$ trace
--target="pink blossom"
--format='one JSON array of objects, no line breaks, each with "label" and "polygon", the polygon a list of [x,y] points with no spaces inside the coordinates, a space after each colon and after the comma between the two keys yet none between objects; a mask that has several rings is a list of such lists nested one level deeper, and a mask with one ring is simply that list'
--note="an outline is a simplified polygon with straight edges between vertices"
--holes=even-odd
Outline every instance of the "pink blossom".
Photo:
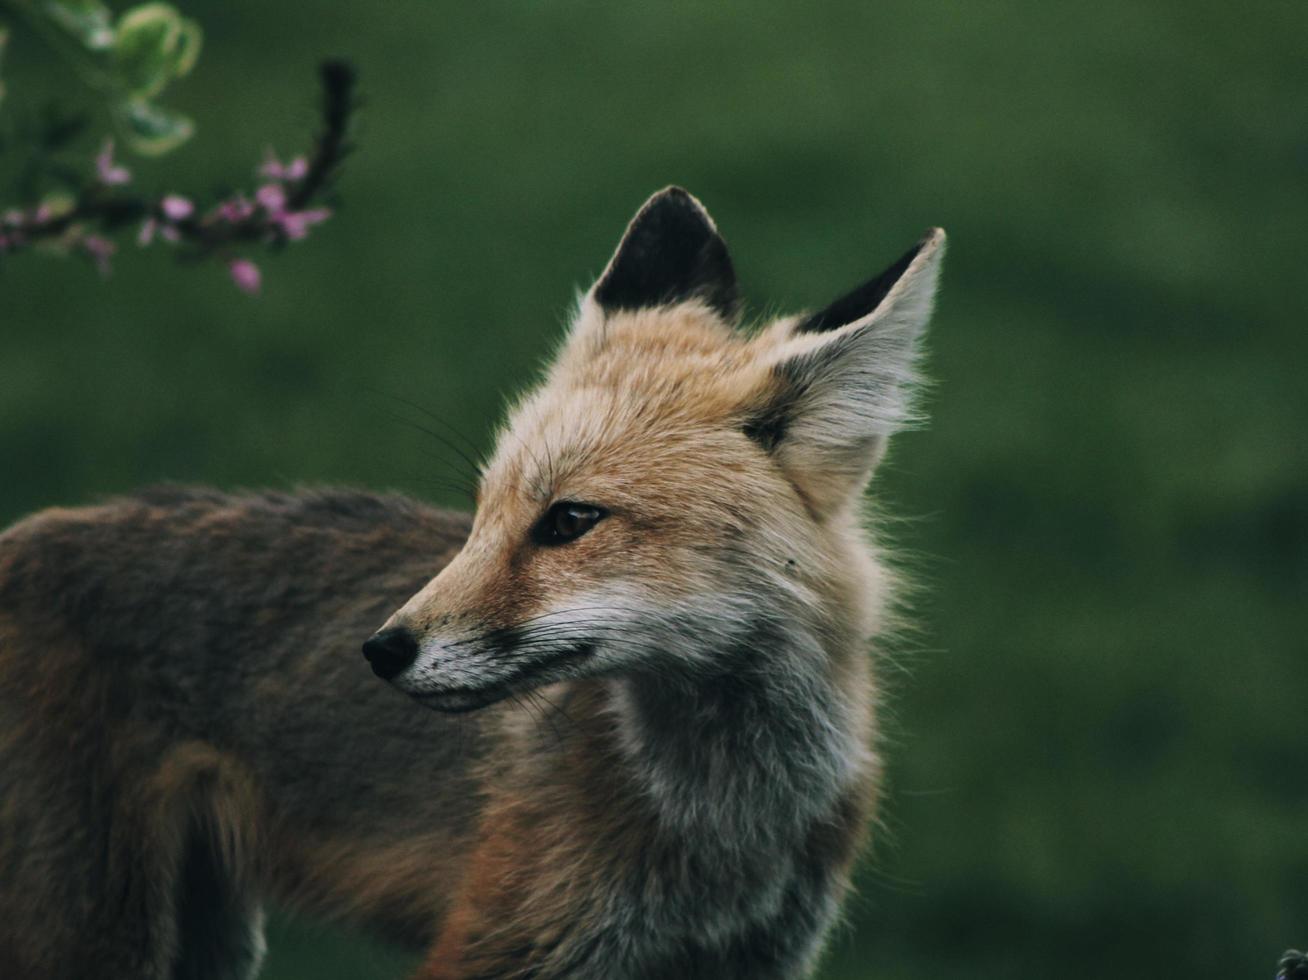
[{"label": "pink blossom", "polygon": [[297,156],[284,165],[279,161],[271,147],[266,150],[265,160],[259,169],[259,175],[267,179],[296,181],[304,178],[308,171],[308,162],[304,156]]},{"label": "pink blossom", "polygon": [[229,273],[236,286],[244,292],[250,295],[256,295],[260,292],[261,280],[261,274],[257,265],[250,260],[238,258],[230,260],[228,264]]},{"label": "pink blossom", "polygon": [[261,186],[256,192],[256,200],[272,217],[276,218],[281,216],[285,208],[286,200],[286,193],[281,184],[272,183]]},{"label": "pink blossom", "polygon": [[181,239],[181,234],[176,225],[150,217],[144,220],[137,235],[137,244],[141,247],[145,247],[151,244],[156,235],[161,239],[171,244],[177,244]]},{"label": "pink blossom", "polygon": [[170,194],[163,197],[159,204],[159,211],[162,215],[162,219],[152,216],[146,218],[143,222],[137,237],[137,244],[143,247],[149,245],[156,235],[172,244],[180,241],[180,232],[174,222],[185,220],[193,214],[195,209],[194,205],[188,198],[175,194]]},{"label": "pink blossom", "polygon": [[115,243],[99,235],[90,234],[83,236],[80,242],[81,247],[92,260],[102,276],[107,277],[111,271],[111,265],[110,261],[117,248]]},{"label": "pink blossom", "polygon": [[267,179],[279,180],[285,178],[285,168],[276,155],[272,147],[267,147],[264,161],[258,169],[258,175]]},{"label": "pink blossom", "polygon": [[100,152],[95,159],[96,174],[101,184],[108,186],[113,186],[127,184],[131,179],[131,172],[126,168],[115,163],[113,159],[114,144],[112,139],[107,138]]},{"label": "pink blossom", "polygon": [[242,195],[238,194],[232,198],[217,205],[213,212],[217,218],[232,223],[238,223],[244,221],[254,213],[255,205]]},{"label": "pink blossom", "polygon": [[192,215],[194,211],[194,205],[189,199],[177,194],[165,195],[160,204],[160,210],[166,218],[172,221],[179,221],[184,220]]},{"label": "pink blossom", "polygon": [[310,228],[328,219],[331,215],[331,209],[324,207],[298,212],[286,212],[276,218],[277,224],[289,240],[301,240],[306,237]]}]

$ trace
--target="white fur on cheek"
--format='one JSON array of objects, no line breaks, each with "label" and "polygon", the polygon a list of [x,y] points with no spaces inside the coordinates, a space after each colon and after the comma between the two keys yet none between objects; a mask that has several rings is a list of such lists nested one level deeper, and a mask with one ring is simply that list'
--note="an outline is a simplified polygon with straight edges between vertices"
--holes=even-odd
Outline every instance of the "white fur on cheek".
[{"label": "white fur on cheek", "polygon": [[478,688],[501,682],[506,672],[503,664],[497,664],[489,650],[471,637],[457,638],[451,637],[430,636],[422,638],[418,654],[413,663],[391,681],[405,693],[418,694],[461,688]]},{"label": "white fur on cheek", "polygon": [[[667,616],[637,588],[617,586],[576,594],[555,604],[553,608],[510,626],[515,638],[506,651],[497,646],[491,629],[427,634],[420,639],[419,652],[413,663],[391,681],[407,694],[423,694],[461,689],[477,689],[511,682],[521,676],[541,671],[544,680],[621,668],[624,664],[648,657],[650,650],[662,647],[669,637],[647,626]],[[585,647],[589,656],[583,670],[574,664],[568,669],[551,670],[553,659]]]}]

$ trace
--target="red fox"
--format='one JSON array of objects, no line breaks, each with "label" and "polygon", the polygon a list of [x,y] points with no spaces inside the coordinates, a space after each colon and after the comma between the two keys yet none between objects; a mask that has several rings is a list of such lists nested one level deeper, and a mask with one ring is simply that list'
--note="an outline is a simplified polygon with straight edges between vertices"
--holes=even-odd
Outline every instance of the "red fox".
[{"label": "red fox", "polygon": [[444,512],[398,496],[338,491],[233,494],[166,487],[86,508],[44,510],[0,534],[0,976],[10,980],[246,980],[259,972],[265,902],[351,923],[426,949],[423,980],[490,978],[799,978],[811,974],[877,802],[876,699],[869,650],[883,631],[894,582],[861,522],[863,490],[892,433],[912,419],[919,341],[930,314],[945,237],[935,229],[885,272],[821,311],[742,330],[733,266],[715,224],[693,196],[669,187],[642,206],[598,282],[580,299],[566,340],[540,388],[516,405],[478,484],[476,516]]}]

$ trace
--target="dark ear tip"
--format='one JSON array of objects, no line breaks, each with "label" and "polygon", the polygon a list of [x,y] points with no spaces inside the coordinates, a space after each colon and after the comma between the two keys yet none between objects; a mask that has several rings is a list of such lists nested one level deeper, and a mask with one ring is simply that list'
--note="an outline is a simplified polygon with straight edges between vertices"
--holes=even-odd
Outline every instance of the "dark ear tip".
[{"label": "dark ear tip", "polygon": [[694,196],[684,188],[678,185],[669,185],[653,193],[646,202],[646,206],[663,201],[676,201],[696,204],[703,211],[702,206]]},{"label": "dark ear tip", "polygon": [[726,319],[735,318],[739,303],[734,273],[727,249],[705,207],[681,186],[669,185],[648,198],[632,220],[623,239],[592,294],[601,307],[609,310],[646,308],[695,298],[702,300]]},{"label": "dark ear tip", "polygon": [[716,234],[716,225],[703,204],[692,194],[679,185],[670,185],[653,194],[640,209],[632,223],[638,222],[641,218],[656,210],[676,211],[688,217],[693,217],[711,233]]},{"label": "dark ear tip", "polygon": [[926,231],[916,244],[879,275],[839,299],[823,310],[804,319],[795,328],[795,333],[814,333],[831,331],[868,315],[877,309],[898,282],[919,259],[942,252],[947,236],[941,227],[932,227]]},{"label": "dark ear tip", "polygon": [[927,230],[919,241],[919,251],[924,251],[928,249],[943,246],[947,240],[947,235],[944,228],[937,226],[933,226]]},{"label": "dark ear tip", "polygon": [[664,198],[677,198],[695,201],[694,196],[683,187],[674,184],[666,186],[653,194],[650,199],[652,201]]}]

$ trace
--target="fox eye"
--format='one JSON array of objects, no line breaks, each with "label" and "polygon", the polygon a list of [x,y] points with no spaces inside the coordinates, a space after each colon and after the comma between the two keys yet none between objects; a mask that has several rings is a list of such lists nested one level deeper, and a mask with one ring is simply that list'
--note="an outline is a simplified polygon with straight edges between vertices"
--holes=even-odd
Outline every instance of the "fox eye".
[{"label": "fox eye", "polygon": [[562,545],[577,539],[593,528],[607,514],[604,510],[592,505],[567,501],[563,501],[553,504],[532,530],[532,538],[539,545]]}]

